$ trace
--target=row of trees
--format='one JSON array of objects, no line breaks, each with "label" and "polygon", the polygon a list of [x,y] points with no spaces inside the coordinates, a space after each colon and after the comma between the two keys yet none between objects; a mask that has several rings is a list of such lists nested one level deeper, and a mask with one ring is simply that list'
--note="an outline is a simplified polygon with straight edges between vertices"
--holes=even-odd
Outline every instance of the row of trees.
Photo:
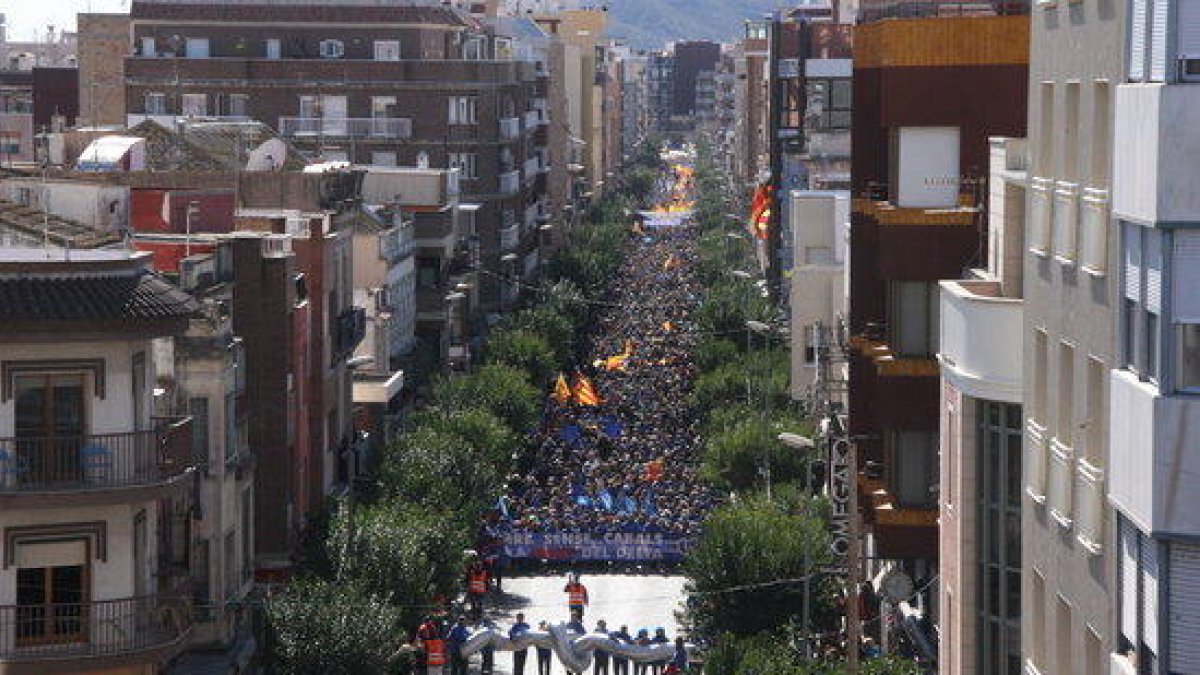
[{"label": "row of trees", "polygon": [[[701,472],[711,484],[732,494],[729,503],[711,514],[701,538],[686,560],[688,603],[685,619],[695,637],[711,642],[705,670],[709,675],[834,675],[846,672],[839,658],[809,659],[817,636],[837,636],[844,610],[837,582],[819,571],[831,563],[827,521],[828,503],[813,490],[811,457],[784,445],[776,437],[786,431],[812,436],[812,426],[787,393],[790,361],[786,334],[777,327],[782,321],[751,274],[742,271],[756,268],[752,239],[727,212],[741,201],[730,194],[701,146],[696,173],[697,193],[696,217],[701,229],[698,266],[706,293],[696,316],[702,336],[695,353],[698,374],[689,401],[703,421],[704,449]],[[873,659],[862,672],[894,675],[917,671],[908,664]],[[807,590],[809,611],[807,624],[803,616]]]},{"label": "row of trees", "polygon": [[386,673],[411,673],[413,661],[408,638],[422,619],[458,594],[464,561],[461,553],[472,546],[480,520],[502,492],[505,478],[528,457],[531,433],[540,421],[544,392],[556,373],[572,367],[583,346],[584,333],[594,317],[595,299],[622,260],[630,195],[618,193],[599,202],[582,225],[569,233],[564,248],[550,263],[531,304],[507,318],[487,338],[483,365],[471,373],[445,376],[434,380],[427,406],[409,419],[407,430],[386,448],[378,463],[375,483],[352,498],[335,500],[311,530],[300,578],[269,600],[267,612],[271,639],[269,650],[275,671],[286,675]]}]

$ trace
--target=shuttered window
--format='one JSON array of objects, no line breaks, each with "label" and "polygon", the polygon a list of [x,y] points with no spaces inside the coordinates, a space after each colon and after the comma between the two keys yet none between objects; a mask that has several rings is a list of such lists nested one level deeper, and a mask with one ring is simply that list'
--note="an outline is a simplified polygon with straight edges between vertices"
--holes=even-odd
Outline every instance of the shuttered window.
[{"label": "shuttered window", "polygon": [[1171,543],[1170,552],[1170,574],[1168,615],[1170,620],[1169,633],[1170,644],[1184,647],[1172,649],[1170,659],[1171,672],[1190,673],[1200,672],[1200,651],[1195,648],[1200,642],[1200,544]]},{"label": "shuttered window", "polygon": [[1125,297],[1134,300],[1139,300],[1141,292],[1141,268],[1142,264],[1141,247],[1141,226],[1127,223],[1124,227],[1124,289]]},{"label": "shuttered window", "polygon": [[1175,323],[1200,323],[1200,287],[1200,230],[1177,230],[1173,235],[1173,243],[1171,272],[1172,302],[1172,318]]},{"label": "shuttered window", "polygon": [[1139,573],[1138,530],[1126,520],[1121,519],[1119,535],[1120,543],[1120,562],[1118,583],[1120,588],[1120,617],[1119,632],[1129,644],[1138,644],[1140,632],[1137,619],[1141,613],[1138,590]]},{"label": "shuttered window", "polygon": [[1162,238],[1161,233],[1156,230],[1149,230],[1144,242],[1145,273],[1145,306],[1148,311],[1161,315],[1161,299],[1163,256]]},{"label": "shuttered window", "polygon": [[1167,47],[1167,31],[1170,4],[1169,0],[1150,0],[1150,30],[1149,61],[1150,65],[1149,80],[1154,81],[1164,81],[1166,77]]},{"label": "shuttered window", "polygon": [[1194,80],[1200,77],[1200,0],[1177,0],[1176,7],[1176,49],[1180,62],[1180,76],[1184,79]]},{"label": "shuttered window", "polygon": [[1158,593],[1160,573],[1158,559],[1158,548],[1155,542],[1143,537],[1141,543],[1140,551],[1142,584],[1142,642],[1152,651],[1158,654]]},{"label": "shuttered window", "polygon": [[1132,0],[1130,7],[1130,30],[1128,75],[1131,81],[1142,81],[1145,76],[1145,46],[1147,35],[1147,0]]}]

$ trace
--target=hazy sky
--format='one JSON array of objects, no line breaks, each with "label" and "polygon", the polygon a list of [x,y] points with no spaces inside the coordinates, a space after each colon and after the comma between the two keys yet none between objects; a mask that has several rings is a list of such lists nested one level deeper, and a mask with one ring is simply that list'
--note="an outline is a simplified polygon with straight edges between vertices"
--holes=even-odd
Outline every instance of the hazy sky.
[{"label": "hazy sky", "polygon": [[97,12],[123,12],[128,10],[130,0],[0,0],[0,12],[6,16],[9,39],[20,41],[33,40],[35,35],[40,36],[44,35],[46,26],[52,24],[57,29],[75,30],[75,13],[92,11]]}]

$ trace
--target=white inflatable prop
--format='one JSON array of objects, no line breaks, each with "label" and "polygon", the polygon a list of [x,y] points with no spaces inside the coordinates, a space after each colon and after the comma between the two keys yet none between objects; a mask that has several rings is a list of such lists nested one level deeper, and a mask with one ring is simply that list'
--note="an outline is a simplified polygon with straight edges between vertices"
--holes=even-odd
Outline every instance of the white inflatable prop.
[{"label": "white inflatable prop", "polygon": [[475,632],[462,646],[462,655],[468,657],[490,647],[497,651],[518,651],[532,647],[550,648],[567,670],[573,673],[584,673],[590,668],[596,651],[601,651],[613,656],[643,663],[668,662],[676,652],[673,644],[636,645],[615,641],[603,633],[591,633],[580,635],[561,624],[550,627],[549,631],[527,631],[513,638],[495,629],[482,629]]}]

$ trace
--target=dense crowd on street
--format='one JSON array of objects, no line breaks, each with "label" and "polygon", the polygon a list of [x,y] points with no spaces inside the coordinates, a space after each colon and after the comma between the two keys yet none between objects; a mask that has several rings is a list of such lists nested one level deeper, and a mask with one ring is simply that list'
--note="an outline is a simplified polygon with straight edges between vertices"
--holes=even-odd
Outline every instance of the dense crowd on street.
[{"label": "dense crowd on street", "polygon": [[[696,340],[691,316],[698,304],[701,290],[694,270],[696,230],[687,221],[666,227],[634,225],[624,265],[612,281],[590,341],[590,353],[576,378],[594,385],[599,405],[549,399],[547,418],[530,471],[510,477],[508,494],[501,502],[499,528],[530,532],[577,533],[654,533],[684,537],[695,537],[714,500],[714,494],[697,476],[698,425],[685,403],[695,371],[691,356]],[[671,203],[679,203],[681,179],[667,191]]]}]

